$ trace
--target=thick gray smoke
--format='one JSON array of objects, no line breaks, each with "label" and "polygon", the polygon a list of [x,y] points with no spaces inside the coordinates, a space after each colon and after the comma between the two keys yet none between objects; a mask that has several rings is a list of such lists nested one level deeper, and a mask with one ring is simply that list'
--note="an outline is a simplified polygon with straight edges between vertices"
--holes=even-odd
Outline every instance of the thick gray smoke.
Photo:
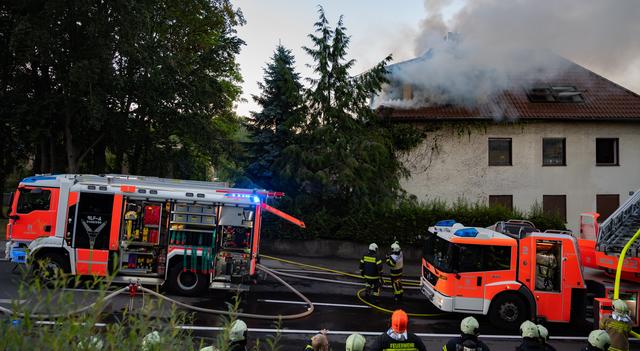
[{"label": "thick gray smoke", "polygon": [[[510,87],[514,82],[513,77],[552,76],[563,71],[568,63],[554,54],[562,56],[626,85],[631,89],[640,89],[640,75],[630,80],[629,75],[640,73],[640,0],[467,0],[461,9],[447,22],[443,12],[457,0],[425,0],[426,15],[415,43],[417,59],[409,63],[389,67],[395,84],[388,87],[383,94],[374,101],[374,105],[383,105],[409,108],[448,103],[470,105],[486,102],[492,95]],[[398,90],[398,84],[409,84],[413,86],[413,100],[402,99],[402,89]],[[450,31],[458,34],[444,39]]]}]

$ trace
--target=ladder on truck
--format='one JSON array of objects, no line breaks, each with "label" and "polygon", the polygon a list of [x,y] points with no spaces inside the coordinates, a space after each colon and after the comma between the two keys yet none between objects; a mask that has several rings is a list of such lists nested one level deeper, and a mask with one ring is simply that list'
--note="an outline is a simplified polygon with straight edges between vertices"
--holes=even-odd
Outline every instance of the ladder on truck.
[{"label": "ladder on truck", "polygon": [[[640,228],[640,188],[628,199],[609,217],[601,224],[597,241],[597,250],[609,254],[619,254],[630,239]],[[631,257],[640,258],[640,240],[636,240],[629,249],[626,254],[627,257]]]}]

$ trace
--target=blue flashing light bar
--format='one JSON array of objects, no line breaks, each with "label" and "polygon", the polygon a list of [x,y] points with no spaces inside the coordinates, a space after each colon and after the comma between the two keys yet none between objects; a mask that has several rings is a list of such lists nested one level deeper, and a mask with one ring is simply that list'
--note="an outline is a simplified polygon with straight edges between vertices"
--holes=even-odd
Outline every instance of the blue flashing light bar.
[{"label": "blue flashing light bar", "polygon": [[454,235],[461,237],[476,237],[479,233],[477,229],[473,228],[462,228],[464,229],[459,229],[454,232]]},{"label": "blue flashing light bar", "polygon": [[251,194],[233,193],[227,193],[226,192],[225,197],[242,198],[250,199],[253,203],[260,203],[260,201],[261,201],[259,196]]},{"label": "blue flashing light bar", "polygon": [[456,222],[457,224],[456,220],[452,219],[448,219],[450,220],[444,220],[438,221],[435,225],[435,226],[448,227],[452,227]]},{"label": "blue flashing light bar", "polygon": [[24,183],[34,183],[38,181],[49,180],[56,180],[56,177],[52,176],[31,176],[33,177],[28,177],[23,179],[21,182]]}]

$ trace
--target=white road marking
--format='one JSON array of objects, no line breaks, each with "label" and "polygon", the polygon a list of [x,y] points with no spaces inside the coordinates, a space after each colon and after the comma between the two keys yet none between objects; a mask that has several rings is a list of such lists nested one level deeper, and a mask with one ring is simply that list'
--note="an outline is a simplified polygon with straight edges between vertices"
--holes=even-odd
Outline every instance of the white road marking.
[{"label": "white road marking", "polygon": [[[311,301],[314,306],[323,306],[340,307],[359,308],[363,308],[367,309],[371,307],[364,305],[347,304],[329,303],[315,302]],[[293,304],[302,305],[306,305],[306,303],[301,301],[278,300],[270,299],[258,299],[257,301],[272,303]]]},{"label": "white road marking", "polygon": [[21,305],[23,303],[27,300],[23,300],[7,299],[0,299],[0,303],[6,304],[10,304],[14,302],[14,301]]}]

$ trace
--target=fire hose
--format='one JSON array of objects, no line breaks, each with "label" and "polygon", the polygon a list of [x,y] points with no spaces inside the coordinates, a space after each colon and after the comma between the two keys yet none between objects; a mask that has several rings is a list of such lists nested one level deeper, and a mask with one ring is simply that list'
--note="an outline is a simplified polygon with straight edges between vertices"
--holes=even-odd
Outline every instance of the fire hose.
[{"label": "fire hose", "polygon": [[[633,236],[626,244],[620,254],[618,261],[616,272],[614,287],[614,299],[619,299],[619,288],[623,264],[625,257],[626,253],[630,247],[637,239],[640,235],[640,230],[638,230]],[[630,335],[640,339],[640,335],[632,330],[631,330]]]}]

